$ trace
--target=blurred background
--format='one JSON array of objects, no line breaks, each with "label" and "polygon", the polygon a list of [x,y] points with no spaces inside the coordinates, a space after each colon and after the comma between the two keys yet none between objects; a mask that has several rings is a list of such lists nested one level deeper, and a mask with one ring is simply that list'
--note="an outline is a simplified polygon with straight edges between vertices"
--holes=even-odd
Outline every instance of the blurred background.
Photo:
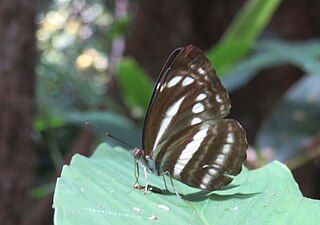
[{"label": "blurred background", "polygon": [[134,0],[57,0],[48,1],[1,0],[0,5],[0,220],[2,225],[21,224],[53,224],[52,197],[56,178],[60,173],[63,165],[68,164],[75,152],[90,156],[98,144],[104,141],[112,144],[112,140],[84,126],[84,121],[89,121],[134,146],[140,146],[143,121],[154,83],[166,59],[175,48],[191,44],[198,46],[205,51],[216,69],[232,100],[231,117],[239,120],[246,130],[250,147],[246,164],[249,169],[260,167],[273,160],[280,160],[290,168],[304,196],[320,199],[320,39],[320,2],[316,0],[238,0],[178,0],[174,1]]}]

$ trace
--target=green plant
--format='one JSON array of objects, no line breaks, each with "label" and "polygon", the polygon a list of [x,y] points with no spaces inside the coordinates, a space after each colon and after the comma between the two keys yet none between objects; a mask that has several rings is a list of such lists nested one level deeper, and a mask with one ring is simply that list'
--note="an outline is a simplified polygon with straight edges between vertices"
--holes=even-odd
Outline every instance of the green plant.
[{"label": "green plant", "polygon": [[[224,189],[207,193],[187,186],[174,180],[178,192],[184,195],[184,199],[180,199],[173,193],[164,190],[164,194],[148,192],[145,196],[142,190],[133,189],[132,185],[134,180],[133,171],[133,159],[128,152],[121,148],[112,148],[105,144],[101,144],[92,157],[88,158],[76,154],[72,160],[70,166],[64,166],[61,176],[57,181],[54,199],[55,216],[54,220],[56,225],[77,224],[151,224],[155,222],[159,224],[283,224],[316,224],[320,215],[319,209],[320,202],[303,197],[288,168],[284,165],[276,161],[259,169],[250,171],[244,169],[241,174],[237,176],[231,184]],[[162,178],[149,173],[148,178],[150,183],[159,188],[163,187]],[[145,181],[140,178],[141,184]]]}]

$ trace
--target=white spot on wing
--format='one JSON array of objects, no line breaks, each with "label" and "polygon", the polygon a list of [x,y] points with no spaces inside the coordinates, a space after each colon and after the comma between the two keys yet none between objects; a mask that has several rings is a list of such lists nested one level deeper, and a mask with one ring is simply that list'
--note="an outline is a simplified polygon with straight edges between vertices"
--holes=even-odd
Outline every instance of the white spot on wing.
[{"label": "white spot on wing", "polygon": [[222,149],[222,153],[226,155],[228,155],[231,151],[231,149],[232,145],[230,144],[224,144]]},{"label": "white spot on wing", "polygon": [[206,174],[205,174],[201,180],[200,188],[205,189],[206,189],[206,186],[210,185],[210,182],[218,176],[218,171],[216,169],[212,168],[211,168],[209,169],[208,169]]},{"label": "white spot on wing", "polygon": [[185,148],[182,151],[174,167],[173,176],[178,177],[180,177],[179,176],[181,172],[192,157],[195,152],[198,151],[198,150],[206,136],[208,131],[209,127],[206,126],[198,131],[194,136],[191,142],[187,144]]},{"label": "white spot on wing", "polygon": [[191,124],[192,125],[194,125],[200,123],[202,120],[200,118],[196,117],[192,119]]},{"label": "white spot on wing", "polygon": [[178,111],[182,102],[184,98],[184,96],[181,98],[171,106],[168,109],[166,113],[166,117],[171,117],[175,115]]},{"label": "white spot on wing", "polygon": [[196,97],[196,101],[200,101],[204,100],[207,96],[206,94],[202,93],[200,94]]},{"label": "white spot on wing", "polygon": [[215,162],[216,164],[220,165],[224,165],[225,157],[226,156],[222,154],[218,154],[216,159]]},{"label": "white spot on wing", "polygon": [[162,92],[165,86],[166,85],[161,85],[161,83],[158,83],[157,86],[157,90],[158,88],[160,92]]},{"label": "white spot on wing", "polygon": [[178,178],[180,178],[180,174],[181,172],[184,168],[186,164],[186,160],[179,160],[181,161],[177,161],[174,167],[173,176],[173,177]]},{"label": "white spot on wing", "polygon": [[230,132],[231,133],[228,133],[226,140],[227,143],[233,143],[234,141],[234,137],[235,139],[234,133]]},{"label": "white spot on wing", "polygon": [[181,76],[176,76],[174,77],[167,83],[167,87],[170,88],[176,85],[182,78]]},{"label": "white spot on wing", "polygon": [[208,128],[204,128],[206,129],[202,129],[195,134],[193,138],[193,140],[196,140],[201,139],[201,140],[205,138],[208,130]]},{"label": "white spot on wing", "polygon": [[205,174],[202,179],[201,182],[203,185],[208,185],[209,184],[212,177],[210,174]]},{"label": "white spot on wing", "polygon": [[208,172],[212,177],[213,175],[213,177],[218,175],[218,171],[216,169],[212,168],[211,167],[208,171]]},{"label": "white spot on wing", "polygon": [[183,100],[184,100],[185,96],[183,96],[176,102],[171,106],[169,108],[166,113],[165,117],[162,121],[160,125],[160,128],[157,135],[156,139],[154,143],[153,150],[158,144],[158,143],[162,136],[165,131],[170,123],[173,117],[178,111]]},{"label": "white spot on wing", "polygon": [[202,189],[206,189],[206,186],[204,184],[200,184],[200,188]]},{"label": "white spot on wing", "polygon": [[215,98],[217,99],[215,100],[219,103],[222,103],[223,101],[220,95],[218,93]]},{"label": "white spot on wing", "polygon": [[201,103],[197,103],[193,106],[192,111],[194,113],[199,113],[204,111],[204,105]]},{"label": "white spot on wing", "polygon": [[186,86],[194,82],[194,79],[190,77],[187,77],[183,80],[182,85],[182,86]]},{"label": "white spot on wing", "polygon": [[206,73],[204,69],[200,67],[197,69],[199,74],[204,75]]}]

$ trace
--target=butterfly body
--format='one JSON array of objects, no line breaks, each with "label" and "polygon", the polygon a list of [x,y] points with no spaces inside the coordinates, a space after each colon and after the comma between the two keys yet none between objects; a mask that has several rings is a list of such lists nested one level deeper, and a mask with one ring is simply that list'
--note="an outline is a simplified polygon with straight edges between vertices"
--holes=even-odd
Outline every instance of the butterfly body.
[{"label": "butterfly body", "polygon": [[171,55],[164,66],[156,84],[148,110],[143,129],[143,147],[134,149],[132,153],[135,159],[141,163],[147,170],[158,175],[168,175],[190,186],[206,190],[213,190],[224,186],[232,181],[232,176],[237,175],[241,170],[243,162],[246,158],[247,141],[244,129],[236,120],[223,118],[229,114],[231,104],[228,94],[218,78],[212,65],[203,52],[198,48],[192,45],[175,50]]}]

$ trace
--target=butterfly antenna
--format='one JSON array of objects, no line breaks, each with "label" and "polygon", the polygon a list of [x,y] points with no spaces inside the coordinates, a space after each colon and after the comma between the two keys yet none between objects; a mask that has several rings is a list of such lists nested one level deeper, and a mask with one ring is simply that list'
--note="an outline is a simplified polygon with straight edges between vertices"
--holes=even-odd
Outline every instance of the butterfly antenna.
[{"label": "butterfly antenna", "polygon": [[108,131],[106,132],[96,126],[89,122],[85,122],[85,125],[98,130],[104,132],[105,135],[110,137],[125,145],[131,149],[135,149],[132,146],[118,138],[114,136],[109,132]]}]

